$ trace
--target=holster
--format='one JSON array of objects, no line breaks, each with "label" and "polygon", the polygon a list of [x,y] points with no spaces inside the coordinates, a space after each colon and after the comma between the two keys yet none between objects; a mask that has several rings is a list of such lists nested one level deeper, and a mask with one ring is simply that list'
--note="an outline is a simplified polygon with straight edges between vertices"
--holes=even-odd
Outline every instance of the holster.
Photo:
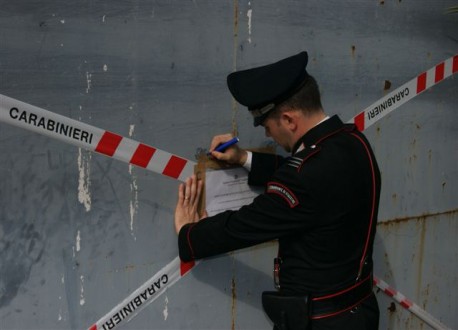
[{"label": "holster", "polygon": [[262,303],[264,310],[275,325],[278,330],[305,330],[308,324],[310,311],[309,304],[309,300],[308,296],[300,295],[302,296],[296,296],[286,295],[276,291],[266,291],[262,293]]}]

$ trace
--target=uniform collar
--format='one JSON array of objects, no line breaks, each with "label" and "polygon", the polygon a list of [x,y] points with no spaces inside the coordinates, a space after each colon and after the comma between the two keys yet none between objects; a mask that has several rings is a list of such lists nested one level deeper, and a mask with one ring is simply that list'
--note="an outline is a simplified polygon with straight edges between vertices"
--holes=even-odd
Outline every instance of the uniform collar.
[{"label": "uniform collar", "polygon": [[296,153],[309,146],[315,145],[321,138],[333,132],[342,128],[344,124],[338,116],[335,115],[331,117],[324,119],[311,129],[303,136],[297,141],[293,149],[292,155]]}]

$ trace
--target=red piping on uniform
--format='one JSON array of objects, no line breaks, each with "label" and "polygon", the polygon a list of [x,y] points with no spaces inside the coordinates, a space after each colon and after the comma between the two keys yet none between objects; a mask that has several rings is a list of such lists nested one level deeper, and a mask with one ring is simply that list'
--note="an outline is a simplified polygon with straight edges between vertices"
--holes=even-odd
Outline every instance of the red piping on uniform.
[{"label": "red piping on uniform", "polygon": [[[342,130],[346,128],[344,127],[342,128],[340,128],[333,132],[332,132],[318,140],[313,144],[316,145],[317,145],[322,141],[326,139],[331,136],[336,134]],[[306,158],[304,158],[301,164],[298,168],[297,170],[299,173],[302,167],[302,166],[307,160],[308,159],[319,151],[321,150],[317,147],[316,146],[316,150],[307,155]]]},{"label": "red piping on uniform", "polygon": [[353,289],[364,283],[367,280],[371,278],[371,275],[369,275],[363,280],[358,282],[350,287],[332,294],[327,295],[318,297],[312,298],[312,301],[317,301],[327,299],[340,295]]},{"label": "red piping on uniform", "polygon": [[[370,238],[370,234],[372,230],[373,220],[374,220],[376,192],[375,175],[374,165],[368,146],[362,138],[356,134],[350,132],[350,134],[357,138],[361,142],[365,149],[370,163],[372,178],[372,204],[371,213],[368,231],[364,248],[362,257],[360,261],[360,264],[358,272],[358,278],[362,271],[363,266],[364,262],[367,252]],[[317,145],[322,141],[335,134],[347,128],[343,127],[332,132],[327,135],[316,141],[315,145]],[[311,153],[302,161],[301,166],[297,167],[299,172],[304,162],[313,155],[319,151],[318,149]]]},{"label": "red piping on uniform", "polygon": [[[368,156],[370,164],[372,177],[372,195],[372,204],[371,213],[368,231],[362,257],[360,261],[360,266],[358,272],[358,276],[362,273],[362,269],[367,252],[370,238],[370,234],[372,230],[373,221],[375,212],[375,206],[376,194],[375,173],[373,161],[367,145],[361,137],[354,133],[349,133],[360,141],[364,147]],[[371,292],[356,303],[344,309],[339,311],[321,315],[309,317],[312,319],[320,319],[335,316],[342,313],[352,309],[357,306],[363,301],[369,297],[373,293]],[[358,282],[352,286],[336,293],[312,299],[312,301],[317,301],[327,299],[344,293],[355,288],[363,283],[371,277],[371,274],[363,280]],[[317,141],[317,144],[323,140],[331,135],[336,133],[341,130],[338,130]]]},{"label": "red piping on uniform", "polygon": [[191,254],[191,258],[195,260],[194,253],[191,243],[190,238],[190,234],[191,230],[194,226],[196,224],[193,224],[189,226],[187,233],[187,238],[188,244]]},{"label": "red piping on uniform", "polygon": [[336,130],[337,131],[332,132],[318,140],[318,141],[315,142],[315,144],[319,144],[322,141],[335,134],[336,134],[341,131],[345,129],[345,127],[343,127]]},{"label": "red piping on uniform", "polygon": [[371,168],[372,176],[372,182],[373,188],[372,195],[373,193],[372,200],[372,207],[371,214],[368,231],[362,257],[360,263],[360,265],[358,273],[358,277],[359,277],[362,271],[363,266],[364,262],[367,252],[370,238],[370,234],[372,230],[372,227],[374,218],[376,199],[376,192],[375,173],[373,161],[367,145],[363,139],[361,137],[354,133],[349,133],[358,139],[363,145],[365,149],[369,159]]},{"label": "red piping on uniform", "polygon": [[311,316],[310,319],[315,319],[313,320],[320,319],[335,316],[342,313],[352,309],[357,306],[362,302],[372,295],[372,292],[366,296],[361,299],[356,303],[342,310],[335,312],[321,315],[315,316]]},{"label": "red piping on uniform", "polygon": [[300,166],[297,169],[298,174],[300,172],[303,165],[308,159],[317,153],[322,149],[318,147],[316,147],[316,149],[312,152],[307,155],[302,161]]}]

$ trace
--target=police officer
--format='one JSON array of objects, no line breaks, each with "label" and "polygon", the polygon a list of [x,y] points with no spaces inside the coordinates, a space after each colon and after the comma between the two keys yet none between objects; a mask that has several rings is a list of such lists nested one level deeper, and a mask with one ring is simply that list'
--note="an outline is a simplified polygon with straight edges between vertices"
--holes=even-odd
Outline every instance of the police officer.
[{"label": "police officer", "polygon": [[[338,116],[328,117],[323,110],[316,80],[306,72],[308,57],[306,51],[271,64],[232,73],[227,79],[229,89],[236,100],[247,107],[254,119],[254,126],[263,126],[266,134],[292,155],[288,158],[267,154],[247,152],[235,145],[223,152],[212,151],[212,157],[233,164],[240,164],[249,170],[249,185],[264,185],[266,191],[238,211],[227,211],[211,217],[197,214],[197,204],[203,185],[194,175],[179,187],[175,218],[180,258],[185,261],[207,257],[277,239],[279,243],[278,255],[274,263],[274,272],[277,282],[277,291],[263,292],[263,307],[274,324],[274,329],[364,329],[371,330],[378,329],[379,310],[372,288],[372,255],[380,192],[380,172],[372,150],[364,135],[353,125],[343,123]],[[229,134],[213,137],[210,150],[233,137]]]}]

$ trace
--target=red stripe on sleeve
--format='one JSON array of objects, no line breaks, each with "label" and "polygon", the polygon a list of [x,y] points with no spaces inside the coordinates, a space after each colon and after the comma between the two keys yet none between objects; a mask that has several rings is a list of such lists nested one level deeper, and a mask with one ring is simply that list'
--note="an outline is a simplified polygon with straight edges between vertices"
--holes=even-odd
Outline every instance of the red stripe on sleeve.
[{"label": "red stripe on sleeve", "polygon": [[95,324],[91,326],[89,330],[97,330],[97,325]]},{"label": "red stripe on sleeve", "polygon": [[153,156],[156,150],[155,148],[143,144],[139,144],[139,145],[136,150],[130,161],[130,163],[141,167],[146,168],[149,162]]},{"label": "red stripe on sleeve", "polygon": [[437,83],[444,79],[444,77],[445,63],[441,63],[435,67],[435,83]]},{"label": "red stripe on sleeve", "polygon": [[453,64],[452,71],[453,73],[458,72],[458,55],[455,55],[453,59]]},{"label": "red stripe on sleeve", "polygon": [[365,114],[366,113],[362,112],[356,116],[354,120],[354,122],[359,131],[364,131],[365,127]]},{"label": "red stripe on sleeve", "polygon": [[95,151],[109,156],[113,156],[123,137],[113,133],[106,131],[103,135],[98,144],[95,150]]},{"label": "red stripe on sleeve", "polygon": [[170,177],[177,179],[181,173],[187,162],[187,160],[180,158],[176,156],[172,155],[165,168],[162,173],[163,174]]},{"label": "red stripe on sleeve", "polygon": [[427,73],[425,72],[418,76],[417,81],[417,94],[420,93],[426,89],[426,83]]}]

